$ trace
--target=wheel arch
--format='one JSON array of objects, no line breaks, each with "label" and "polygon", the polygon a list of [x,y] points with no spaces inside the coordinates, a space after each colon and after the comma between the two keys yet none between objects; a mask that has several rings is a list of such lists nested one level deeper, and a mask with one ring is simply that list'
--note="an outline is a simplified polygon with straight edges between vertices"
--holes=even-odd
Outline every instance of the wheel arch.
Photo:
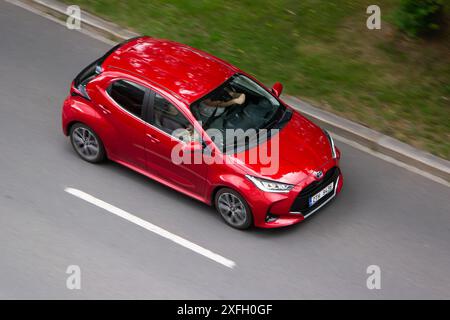
[{"label": "wheel arch", "polygon": [[70,130],[76,123],[80,123],[90,127],[98,136],[101,140],[107,152],[109,148],[108,139],[113,133],[114,129],[105,117],[91,101],[86,101],[78,97],[70,97],[64,102],[62,115],[63,125],[63,132],[66,136],[70,136]]},{"label": "wheel arch", "polygon": [[109,149],[108,145],[105,141],[103,131],[96,128],[98,127],[94,125],[94,126],[89,123],[89,121],[77,120],[73,120],[69,122],[68,122],[66,126],[67,134],[65,135],[69,136],[72,128],[73,128],[73,126],[79,123],[80,124],[90,127],[98,137],[101,141],[102,145],[103,145],[106,158],[108,158],[109,153]]},{"label": "wheel arch", "polygon": [[236,192],[240,195],[248,202],[249,202],[246,198],[245,196],[238,186],[242,186],[248,183],[249,181],[244,177],[240,177],[233,174],[229,174],[225,175],[221,175],[220,180],[220,181],[211,188],[209,199],[211,202],[212,206],[216,207],[215,206],[215,197],[218,191],[223,188],[227,188],[232,190]]},{"label": "wheel arch", "polygon": [[235,189],[225,185],[216,185],[211,192],[211,194],[209,198],[210,202],[212,207],[216,208],[215,201],[216,194],[222,189],[225,188],[229,188],[235,190]]},{"label": "wheel arch", "polygon": [[68,122],[64,129],[64,134],[67,136],[71,135],[70,134],[70,132],[73,126],[78,123],[84,123],[82,122],[77,120],[73,120],[69,122]]}]

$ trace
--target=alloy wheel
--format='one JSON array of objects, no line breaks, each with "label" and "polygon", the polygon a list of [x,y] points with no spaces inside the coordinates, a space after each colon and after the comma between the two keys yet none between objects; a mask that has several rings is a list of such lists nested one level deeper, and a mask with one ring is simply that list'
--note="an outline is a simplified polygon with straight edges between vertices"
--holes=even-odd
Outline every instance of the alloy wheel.
[{"label": "alloy wheel", "polygon": [[97,159],[99,155],[100,151],[100,146],[96,136],[86,127],[78,127],[73,130],[72,134],[72,138],[74,147],[79,155],[83,158],[89,161],[93,161]]},{"label": "alloy wheel", "polygon": [[244,204],[238,197],[231,193],[225,192],[220,195],[217,202],[218,210],[221,214],[224,219],[231,225],[238,228],[242,226],[246,222],[247,218],[247,212],[246,208]]}]

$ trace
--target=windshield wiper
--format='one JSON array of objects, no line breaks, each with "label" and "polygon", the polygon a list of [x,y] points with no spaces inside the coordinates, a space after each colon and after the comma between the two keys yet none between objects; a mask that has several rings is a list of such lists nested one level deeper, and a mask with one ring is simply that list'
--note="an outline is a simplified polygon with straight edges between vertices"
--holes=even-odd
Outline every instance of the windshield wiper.
[{"label": "windshield wiper", "polygon": [[287,112],[287,108],[285,108],[283,114],[280,116],[278,116],[279,111],[284,109],[280,106],[276,113],[275,114],[270,121],[265,124],[264,128],[267,129],[271,129],[281,122],[284,118]]},{"label": "windshield wiper", "polygon": [[285,112],[283,114],[278,123],[279,128],[280,127],[286,123],[289,122],[292,117],[293,112],[292,111],[292,110],[286,108]]}]

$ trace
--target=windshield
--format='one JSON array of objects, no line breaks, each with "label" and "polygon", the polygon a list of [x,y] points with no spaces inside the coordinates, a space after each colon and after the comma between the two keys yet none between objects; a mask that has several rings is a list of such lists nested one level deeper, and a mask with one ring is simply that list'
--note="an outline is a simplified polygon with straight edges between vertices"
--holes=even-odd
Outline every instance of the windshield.
[{"label": "windshield", "polygon": [[194,116],[202,125],[205,130],[211,129],[217,129],[223,131],[227,129],[241,129],[245,131],[249,129],[269,129],[283,113],[285,108],[281,105],[279,101],[262,87],[252,80],[245,76],[237,74],[232,77],[219,87],[192,105],[191,110]]},{"label": "windshield", "polygon": [[[191,110],[194,116],[201,124],[204,130],[206,130],[216,145],[224,152],[238,152],[251,147],[270,137],[270,129],[279,129],[289,120],[291,115],[281,103],[261,86],[254,81],[244,75],[236,74],[219,87],[204,97],[197,101],[191,106]],[[212,137],[210,132],[214,132]]]}]

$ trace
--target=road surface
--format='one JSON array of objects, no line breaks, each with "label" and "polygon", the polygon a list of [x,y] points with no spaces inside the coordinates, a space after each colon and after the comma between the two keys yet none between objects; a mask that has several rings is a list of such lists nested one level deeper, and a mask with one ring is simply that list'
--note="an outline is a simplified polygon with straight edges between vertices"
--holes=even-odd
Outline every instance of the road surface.
[{"label": "road surface", "polygon": [[[342,195],[303,224],[285,229],[238,231],[226,226],[211,208],[116,164],[91,165],[80,160],[72,150],[68,140],[61,132],[60,115],[61,104],[68,92],[69,84],[78,71],[110,48],[106,44],[6,2],[0,2],[0,298],[125,299],[344,299],[450,298],[450,188],[342,143],[337,143],[343,152],[342,167],[346,179]],[[66,187],[76,188],[232,261],[237,265],[229,268],[65,192]],[[68,265],[78,265],[81,269],[81,290],[69,290],[66,286]],[[381,290],[369,290],[366,285],[368,265],[378,265],[381,269]]]}]

